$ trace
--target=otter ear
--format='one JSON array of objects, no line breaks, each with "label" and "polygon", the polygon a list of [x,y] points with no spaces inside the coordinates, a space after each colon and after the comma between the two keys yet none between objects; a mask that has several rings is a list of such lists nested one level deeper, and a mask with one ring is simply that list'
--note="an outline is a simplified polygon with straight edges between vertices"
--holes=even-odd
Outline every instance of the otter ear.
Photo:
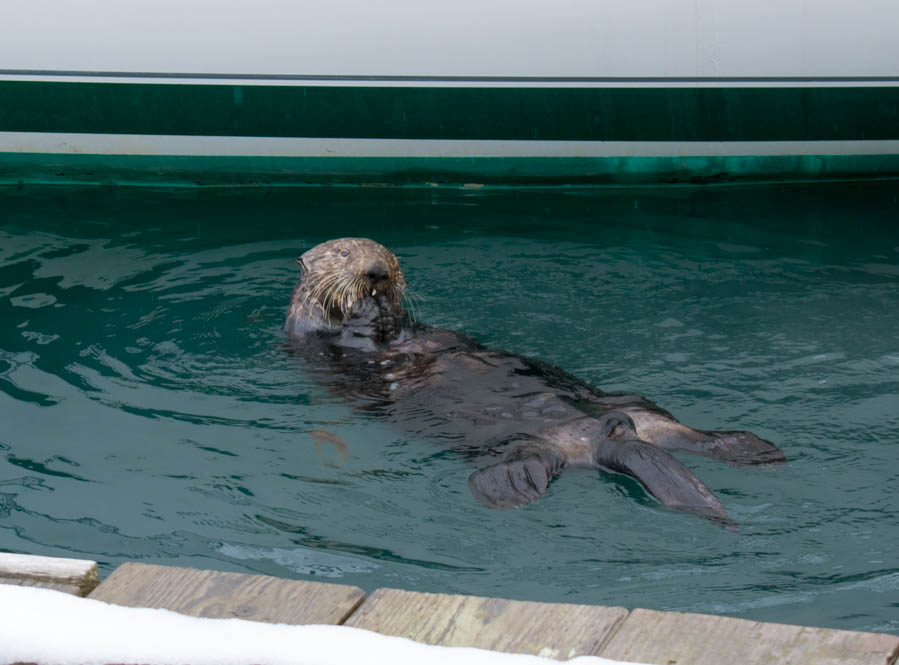
[{"label": "otter ear", "polygon": [[296,259],[296,263],[300,266],[301,270],[304,272],[308,269],[307,268],[301,256]]}]

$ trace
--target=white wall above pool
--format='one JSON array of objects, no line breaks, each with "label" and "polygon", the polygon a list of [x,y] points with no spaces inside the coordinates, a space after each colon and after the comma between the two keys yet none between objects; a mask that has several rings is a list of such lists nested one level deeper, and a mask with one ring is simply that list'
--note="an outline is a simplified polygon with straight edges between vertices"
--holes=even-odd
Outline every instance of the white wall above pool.
[{"label": "white wall above pool", "polygon": [[705,77],[894,77],[899,75],[899,3],[895,0],[704,0],[391,0],[386,2],[257,0],[252,2],[221,0],[33,0],[5,3],[0,30],[0,70],[30,70],[367,76]]}]

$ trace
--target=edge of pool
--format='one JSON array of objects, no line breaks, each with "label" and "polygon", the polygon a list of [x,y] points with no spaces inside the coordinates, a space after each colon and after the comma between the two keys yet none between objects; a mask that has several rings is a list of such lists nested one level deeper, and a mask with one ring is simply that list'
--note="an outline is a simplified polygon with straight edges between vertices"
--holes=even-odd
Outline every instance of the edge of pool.
[{"label": "edge of pool", "polygon": [[746,665],[769,663],[834,663],[894,665],[899,657],[899,637],[887,634],[788,625],[717,616],[614,607],[549,603],[379,589],[366,596],[363,590],[354,586],[136,563],[124,563],[101,583],[96,562],[0,553],[0,585],[36,586],[124,606],[160,608],[206,618],[240,618],[271,623],[345,625],[441,646],[467,646],[510,653],[525,653],[564,660],[585,655],[632,662],[686,665],[714,662],[740,662]]}]

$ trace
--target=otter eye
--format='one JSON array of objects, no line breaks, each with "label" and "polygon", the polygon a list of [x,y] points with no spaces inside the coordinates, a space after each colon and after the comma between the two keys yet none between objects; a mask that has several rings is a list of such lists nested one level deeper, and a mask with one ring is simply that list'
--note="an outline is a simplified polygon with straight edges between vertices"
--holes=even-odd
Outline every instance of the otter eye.
[{"label": "otter eye", "polygon": [[342,250],[340,253],[342,257],[347,257],[349,254],[350,253],[346,250]]}]

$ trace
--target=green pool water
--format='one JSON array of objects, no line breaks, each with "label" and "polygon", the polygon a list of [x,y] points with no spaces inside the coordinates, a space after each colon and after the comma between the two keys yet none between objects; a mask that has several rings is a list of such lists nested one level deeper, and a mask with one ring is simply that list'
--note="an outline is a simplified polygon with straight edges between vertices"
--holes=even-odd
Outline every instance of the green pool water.
[{"label": "green pool water", "polygon": [[[97,559],[106,573],[124,561],[140,561],[403,589],[724,614],[743,618],[899,633],[899,184],[882,183],[752,188],[505,191],[462,189],[313,188],[221,191],[38,187],[0,189],[0,551]],[[370,236],[394,249],[417,296],[417,316],[424,322],[465,332],[494,347],[542,358],[604,389],[642,393],[696,428],[749,429],[783,448],[789,462],[777,469],[744,469],[686,455],[678,455],[721,498],[742,529],[735,534],[698,518],[664,509],[631,480],[587,471],[564,473],[544,499],[515,511],[493,512],[477,504],[465,485],[472,468],[457,455],[371,419],[312,382],[282,344],[283,312],[298,273],[294,258],[314,244],[338,236]]]}]

